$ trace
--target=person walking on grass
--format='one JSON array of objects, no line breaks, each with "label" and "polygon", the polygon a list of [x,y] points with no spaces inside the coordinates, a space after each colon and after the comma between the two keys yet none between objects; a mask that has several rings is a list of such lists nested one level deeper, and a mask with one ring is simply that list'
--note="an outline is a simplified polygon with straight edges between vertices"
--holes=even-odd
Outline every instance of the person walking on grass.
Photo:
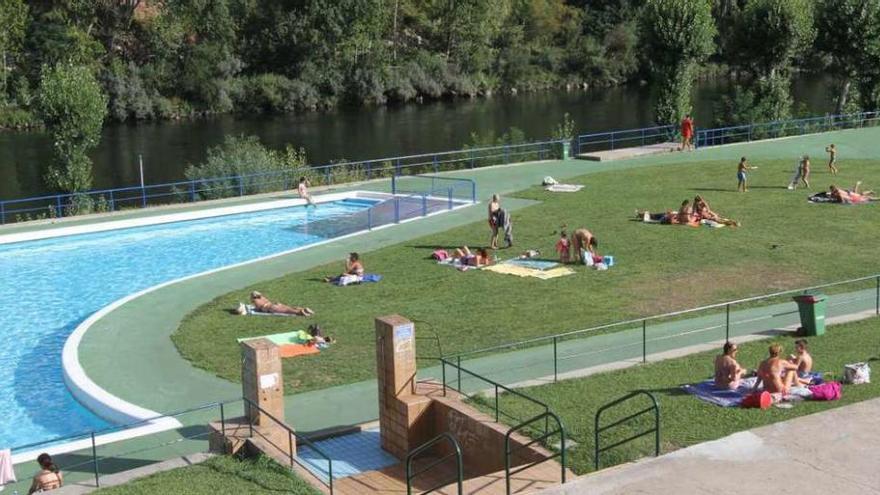
[{"label": "person walking on grass", "polygon": [[682,143],[679,151],[686,151],[689,149],[693,150],[694,146],[692,141],[694,132],[693,121],[690,114],[687,114],[681,123],[681,129]]},{"label": "person walking on grass", "polygon": [[831,143],[825,150],[829,155],[828,168],[832,175],[837,175],[839,171],[837,164],[837,150],[835,144]]},{"label": "person walking on grass", "polygon": [[800,175],[800,180],[808,190],[810,187],[809,181],[810,169],[810,160],[808,155],[804,155],[804,156],[801,162]]},{"label": "person walking on grass", "polygon": [[747,162],[747,158],[743,156],[740,161],[737,168],[737,175],[738,185],[737,190],[740,192],[748,192],[747,181],[747,171],[757,169],[757,167],[750,166]]},{"label": "person walking on grass", "polygon": [[490,248],[494,250],[498,249],[497,242],[498,240],[499,230],[502,226],[499,219],[501,208],[499,195],[494,193],[488,205],[488,221],[491,231],[490,244]]}]

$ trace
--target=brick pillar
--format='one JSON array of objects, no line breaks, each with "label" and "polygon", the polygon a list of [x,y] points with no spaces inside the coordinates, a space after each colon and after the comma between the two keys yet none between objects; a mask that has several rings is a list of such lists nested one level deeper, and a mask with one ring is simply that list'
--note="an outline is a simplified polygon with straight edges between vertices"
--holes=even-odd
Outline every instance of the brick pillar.
[{"label": "brick pillar", "polygon": [[379,402],[381,441],[382,448],[401,459],[412,449],[428,439],[430,423],[427,417],[431,401],[426,396],[415,395],[416,375],[415,332],[413,323],[399,315],[375,318],[376,336],[378,396]]},{"label": "brick pillar", "polygon": [[[242,370],[242,383],[243,397],[251,401],[280,421],[284,421],[284,400],[282,366],[278,346],[267,339],[261,338],[241,342]],[[247,417],[251,424],[258,426],[277,427],[277,423],[255,408],[249,408],[245,405]]]}]

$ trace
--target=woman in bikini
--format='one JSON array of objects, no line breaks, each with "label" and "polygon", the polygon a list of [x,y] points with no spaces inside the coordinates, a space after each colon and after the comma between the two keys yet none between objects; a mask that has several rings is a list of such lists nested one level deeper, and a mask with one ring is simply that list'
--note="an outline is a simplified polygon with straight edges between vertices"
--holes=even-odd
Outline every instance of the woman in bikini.
[{"label": "woman in bikini", "polygon": [[865,203],[879,200],[875,197],[875,193],[873,190],[861,192],[861,181],[858,181],[853,188],[853,189],[845,191],[832,184],[829,188],[831,197],[837,202],[849,204],[856,204]]},{"label": "woman in bikini", "polygon": [[497,243],[499,232],[499,228],[501,227],[499,219],[499,213],[501,209],[499,194],[493,194],[488,206],[488,221],[491,231],[491,238],[490,243],[491,249],[498,249]]},{"label": "woman in bikini", "polygon": [[476,253],[471,252],[467,246],[464,246],[456,250],[453,259],[458,259],[461,265],[477,267],[485,266],[493,263],[486,248],[479,248]]},{"label": "woman in bikini", "polygon": [[257,312],[265,313],[284,314],[290,314],[300,316],[310,316],[314,314],[314,311],[306,307],[294,307],[279,303],[275,303],[270,300],[257,291],[253,291],[251,294],[251,302]]},{"label": "woman in bikini", "polygon": [[702,196],[698,195],[694,197],[693,207],[693,211],[697,221],[704,220],[709,220],[721,224],[731,226],[739,226],[739,222],[734,220],[729,219],[722,217],[712,210],[711,209],[708,204]]},{"label": "woman in bikini", "polygon": [[63,477],[60,471],[53,461],[50,455],[46,453],[43,453],[38,456],[37,461],[41,468],[34,476],[28,495],[35,493],[43,492],[57,489],[63,486]]}]

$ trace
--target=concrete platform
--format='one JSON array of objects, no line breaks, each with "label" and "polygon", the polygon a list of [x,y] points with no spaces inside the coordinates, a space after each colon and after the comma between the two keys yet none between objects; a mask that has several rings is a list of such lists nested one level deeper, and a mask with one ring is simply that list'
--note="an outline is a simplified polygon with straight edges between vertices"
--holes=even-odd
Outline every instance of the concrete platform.
[{"label": "concrete platform", "polygon": [[784,493],[799,494],[880,494],[880,472],[877,468],[880,449],[880,398],[735,434],[718,440],[697,445],[662,456],[609,469],[542,492],[546,495],[579,494],[686,494],[695,493],[732,494]]},{"label": "concrete platform", "polygon": [[575,158],[584,160],[601,162],[634,158],[677,151],[680,143],[668,142],[660,143],[636,147],[632,147],[578,154]]}]

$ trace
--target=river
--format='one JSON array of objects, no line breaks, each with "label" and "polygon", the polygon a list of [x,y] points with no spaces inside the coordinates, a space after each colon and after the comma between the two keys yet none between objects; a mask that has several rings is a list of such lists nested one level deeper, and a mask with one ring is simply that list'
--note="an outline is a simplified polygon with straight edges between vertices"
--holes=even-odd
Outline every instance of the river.
[{"label": "river", "polygon": [[[91,153],[94,163],[94,188],[133,186],[139,184],[138,155],[143,155],[146,184],[181,180],[187,164],[203,161],[208,147],[219,144],[226,135],[257,135],[268,146],[282,148],[288,144],[306,149],[309,164],[321,164],[340,159],[356,160],[458,149],[469,140],[472,132],[501,134],[512,126],[522,129],[530,140],[547,139],[567,111],[576,122],[578,134],[652,125],[653,92],[649,86],[629,86],[570,91],[556,91],[372,108],[342,109],[324,113],[314,112],[293,115],[236,117],[228,115],[193,121],[128,124],[112,123],[104,128],[100,145]],[[43,168],[51,159],[51,139],[42,132],[0,132],[0,172],[6,180],[0,181],[0,199],[13,199],[47,193],[42,181]],[[811,115],[821,115],[832,111],[829,79],[816,76],[800,76],[792,86],[796,107],[802,107]],[[694,116],[698,127],[711,127],[714,120],[714,106],[729,87],[727,80],[709,80],[696,84]]]}]

